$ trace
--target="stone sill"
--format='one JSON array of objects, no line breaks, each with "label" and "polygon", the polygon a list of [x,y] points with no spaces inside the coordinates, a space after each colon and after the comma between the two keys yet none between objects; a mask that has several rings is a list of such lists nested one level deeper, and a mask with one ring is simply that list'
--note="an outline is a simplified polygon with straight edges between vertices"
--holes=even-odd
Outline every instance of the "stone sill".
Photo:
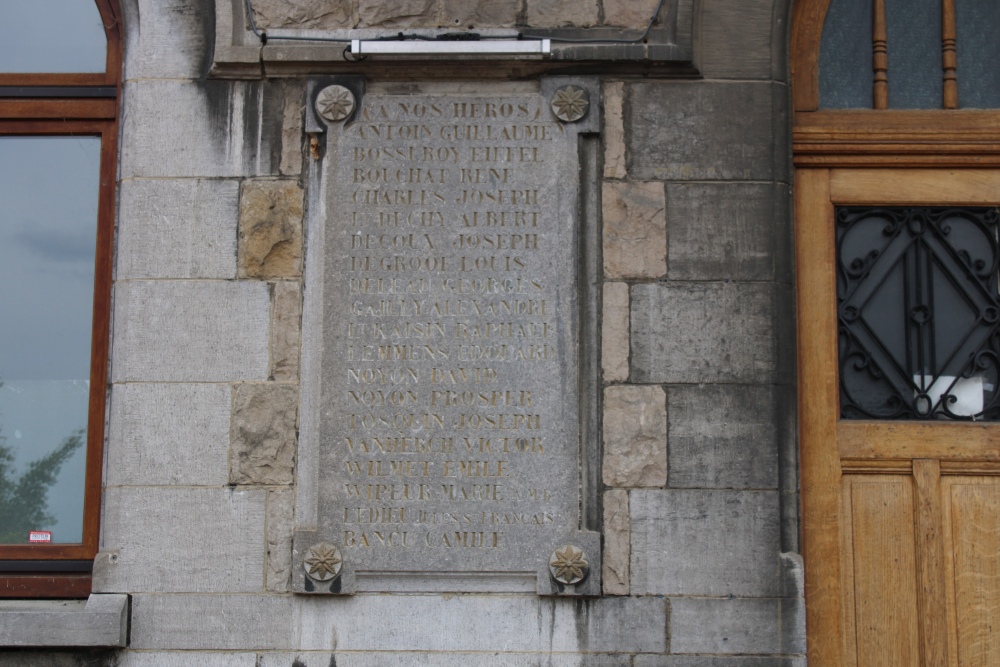
[{"label": "stone sill", "polygon": [[0,601],[0,646],[7,647],[122,647],[126,645],[128,621],[128,596],[123,594],[91,594],[87,600],[22,600]]}]

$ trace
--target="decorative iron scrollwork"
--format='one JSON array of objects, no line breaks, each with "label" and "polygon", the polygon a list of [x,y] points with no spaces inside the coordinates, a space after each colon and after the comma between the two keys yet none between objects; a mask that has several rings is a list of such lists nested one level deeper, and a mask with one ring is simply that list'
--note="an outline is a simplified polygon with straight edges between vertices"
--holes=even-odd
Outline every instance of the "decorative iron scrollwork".
[{"label": "decorative iron scrollwork", "polygon": [[849,419],[917,419],[1000,420],[1000,294],[998,290],[998,224],[1000,213],[997,208],[892,207],[838,207],[836,211],[838,323],[841,417]]}]

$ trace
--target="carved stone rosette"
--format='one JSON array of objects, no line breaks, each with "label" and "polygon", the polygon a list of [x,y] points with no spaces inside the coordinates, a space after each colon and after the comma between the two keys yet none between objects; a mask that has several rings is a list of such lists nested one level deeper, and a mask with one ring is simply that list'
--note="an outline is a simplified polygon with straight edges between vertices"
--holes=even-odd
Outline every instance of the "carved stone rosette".
[{"label": "carved stone rosette", "polygon": [[345,87],[340,85],[329,85],[318,93],[316,100],[316,111],[321,117],[330,122],[338,122],[347,118],[353,113],[356,103],[353,93]]},{"label": "carved stone rosette", "polygon": [[554,116],[564,122],[577,122],[586,116],[590,105],[588,92],[582,88],[568,84],[556,90],[551,101],[551,106]]},{"label": "carved stone rosette", "polygon": [[549,560],[549,566],[553,579],[564,585],[574,585],[584,580],[589,573],[589,563],[583,550],[571,545],[564,545],[553,552]]},{"label": "carved stone rosette", "polygon": [[319,543],[309,548],[308,552],[303,561],[303,566],[308,576],[316,581],[323,582],[331,581],[340,574],[343,563],[342,555],[338,547],[325,543]]}]

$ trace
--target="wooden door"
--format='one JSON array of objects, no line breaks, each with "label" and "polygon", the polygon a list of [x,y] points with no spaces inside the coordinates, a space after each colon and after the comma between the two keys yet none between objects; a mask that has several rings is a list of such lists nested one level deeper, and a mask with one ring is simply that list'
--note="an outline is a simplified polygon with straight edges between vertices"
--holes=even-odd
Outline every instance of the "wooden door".
[{"label": "wooden door", "polygon": [[[842,368],[844,303],[838,303],[838,242],[836,216],[845,207],[995,207],[1000,205],[1000,169],[800,168],[796,174],[796,243],[798,308],[801,476],[809,667],[981,667],[1000,665],[1000,423],[948,419],[882,419],[842,417],[842,383],[858,366]],[[967,306],[993,322],[997,312],[985,313],[973,295]],[[984,243],[995,253],[996,228]],[[953,280],[958,294],[965,278]],[[996,291],[995,277],[986,282]],[[891,300],[880,308],[895,309]]]}]

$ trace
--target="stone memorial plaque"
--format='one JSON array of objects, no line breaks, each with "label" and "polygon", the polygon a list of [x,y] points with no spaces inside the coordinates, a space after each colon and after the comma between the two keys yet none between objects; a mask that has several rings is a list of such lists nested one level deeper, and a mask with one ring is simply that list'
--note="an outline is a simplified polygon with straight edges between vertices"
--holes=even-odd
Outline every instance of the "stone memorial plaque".
[{"label": "stone memorial plaque", "polygon": [[581,438],[581,386],[594,380],[581,376],[584,247],[581,214],[581,134],[599,128],[597,87],[585,81],[548,79],[539,84],[504,84],[417,90],[412,86],[363,91],[361,85],[318,85],[311,91],[316,117],[325,133],[310,185],[303,371],[303,396],[294,585],[298,592],[347,593],[366,590],[535,591],[546,594],[597,594],[600,590],[600,539],[582,526],[582,507],[590,503],[585,477],[590,445]]}]

